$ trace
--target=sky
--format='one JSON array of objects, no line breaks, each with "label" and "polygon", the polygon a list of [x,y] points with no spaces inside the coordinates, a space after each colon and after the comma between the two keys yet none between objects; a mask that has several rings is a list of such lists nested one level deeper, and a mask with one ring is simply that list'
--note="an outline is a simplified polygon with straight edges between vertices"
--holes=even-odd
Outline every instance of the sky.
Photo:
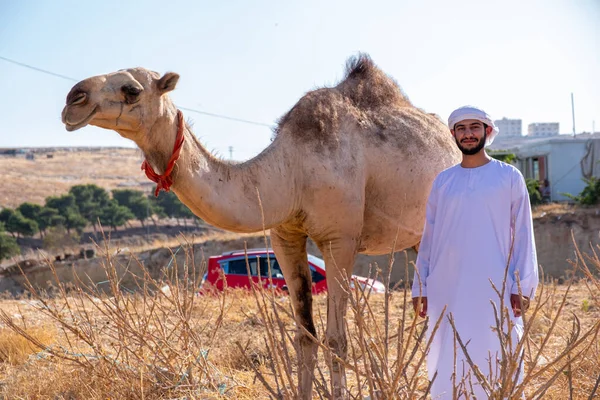
[{"label": "sky", "polygon": [[[181,75],[177,88],[171,95],[177,106],[259,123],[255,125],[184,110],[185,118],[193,123],[194,133],[209,150],[227,159],[246,160],[259,154],[271,142],[273,126],[307,91],[336,84],[343,78],[346,59],[361,52],[369,54],[373,61],[399,84],[415,106],[446,118],[454,109],[466,104],[480,106],[494,118],[522,118],[524,134],[532,122],[560,122],[560,133],[573,133],[571,98],[573,92],[576,132],[600,131],[600,0],[458,0],[334,1],[314,0],[292,1],[132,1],[0,0],[0,147],[111,146],[134,147],[133,143],[111,131],[89,126],[74,132],[67,132],[59,117],[67,94],[77,80],[122,69],[140,66],[162,73],[173,71]],[[58,74],[71,80],[19,65],[15,62]]]}]

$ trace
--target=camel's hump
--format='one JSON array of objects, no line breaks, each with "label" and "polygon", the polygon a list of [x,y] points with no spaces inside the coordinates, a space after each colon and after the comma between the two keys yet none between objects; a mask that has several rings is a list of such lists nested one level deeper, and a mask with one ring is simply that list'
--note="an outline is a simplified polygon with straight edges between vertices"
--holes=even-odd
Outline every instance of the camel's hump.
[{"label": "camel's hump", "polygon": [[367,114],[385,112],[391,108],[406,107],[413,107],[397,83],[377,66],[367,54],[361,53],[348,59],[346,63],[346,73],[344,79],[335,86],[317,89],[306,93],[287,114],[280,119],[275,134],[285,131],[306,141],[312,140],[327,141],[339,134],[338,130],[340,117],[350,114],[363,117]]}]

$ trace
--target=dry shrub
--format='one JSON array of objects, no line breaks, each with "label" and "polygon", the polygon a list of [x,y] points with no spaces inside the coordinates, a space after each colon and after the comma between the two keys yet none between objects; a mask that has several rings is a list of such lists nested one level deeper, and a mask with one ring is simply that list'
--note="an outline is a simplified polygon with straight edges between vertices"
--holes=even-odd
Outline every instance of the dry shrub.
[{"label": "dry shrub", "polygon": [[[206,299],[197,296],[202,270],[194,268],[192,255],[187,254],[185,266],[178,266],[175,258],[165,267],[162,281],[154,280],[139,262],[144,275],[132,277],[137,284],[136,293],[127,292],[120,285],[116,267],[107,250],[104,266],[107,282],[102,289],[86,281],[85,277],[78,277],[74,288],[69,291],[59,279],[51,262],[49,266],[55,274],[57,291],[56,298],[52,299],[28,285],[38,311],[53,320],[59,331],[57,344],[49,345],[32,334],[5,312],[0,312],[0,319],[13,331],[34,346],[44,350],[40,353],[75,369],[82,380],[72,379],[72,386],[64,390],[85,393],[85,398],[162,398],[206,391],[218,393],[224,379],[208,358],[215,335],[223,319],[224,298]],[[65,392],[58,392],[53,395],[63,396]]]},{"label": "dry shrub", "polygon": [[[232,289],[206,296],[197,295],[202,268],[196,269],[189,254],[184,265],[177,265],[175,256],[165,265],[162,280],[155,280],[134,257],[131,261],[140,264],[142,276],[135,276],[136,287],[123,288],[116,273],[116,267],[107,250],[104,266],[107,282],[96,287],[82,277],[70,291],[58,281],[53,299],[31,288],[32,304],[44,318],[11,317],[8,312],[0,312],[0,320],[16,335],[30,344],[26,360],[16,364],[0,363],[0,395],[10,398],[175,399],[233,398],[238,399],[276,398],[292,399],[297,397],[297,361],[294,340],[296,325],[289,298],[257,286],[250,292]],[[600,313],[598,309],[600,261],[594,251],[588,254],[579,253],[572,266],[585,272],[585,279],[563,285],[543,281],[525,321],[525,339],[522,344],[525,367],[523,385],[513,385],[511,378],[519,357],[507,357],[498,380],[504,385],[490,387],[490,399],[517,398],[520,392],[527,398],[561,398],[590,399],[599,394],[600,370]],[[348,378],[348,397],[354,399],[426,399],[430,388],[424,359],[429,346],[424,333],[427,324],[439,323],[416,318],[410,303],[410,290],[389,290],[384,294],[373,294],[356,284],[357,289],[349,291],[349,308],[346,321],[348,333],[348,358],[344,361]],[[334,356],[326,344],[318,341],[320,348],[314,382],[314,398],[330,398],[328,366]],[[314,299],[314,313],[319,339],[325,330],[326,296],[317,294]],[[53,321],[54,331],[50,339],[35,334],[47,330],[48,320]],[[590,300],[588,312],[581,311],[581,298]],[[507,309],[498,309],[497,319],[506,318]],[[473,376],[484,385],[488,378]],[[378,276],[381,271],[375,266],[373,275]],[[7,329],[1,336],[12,337]],[[405,261],[405,281],[409,278]],[[389,283],[389,275],[380,278]]]},{"label": "dry shrub", "polygon": [[[501,334],[512,329],[508,306],[501,301],[495,310],[498,336],[504,354],[499,370],[493,376],[484,372],[485,366],[474,365],[470,360],[466,346],[457,331],[455,346],[466,354],[473,372],[470,381],[457,382],[453,398],[472,399],[472,385],[477,383],[485,389],[490,399],[520,398],[537,399],[565,397],[591,399],[599,394],[600,374],[600,318],[592,316],[583,321],[577,313],[580,303],[574,302],[568,307],[575,278],[559,288],[555,282],[548,281],[542,276],[536,299],[524,319],[524,339],[515,345],[507,334]],[[412,311],[409,290],[392,293],[388,288],[384,296],[371,294],[363,288],[350,292],[350,308],[347,320],[348,342],[348,360],[338,360],[345,364],[348,377],[347,397],[354,399],[423,399],[428,398],[430,383],[427,378],[424,357],[430,347],[425,335],[426,323],[433,323],[437,329],[441,320],[419,321]],[[294,344],[295,324],[288,322],[294,316],[291,307],[281,303],[274,294],[259,287],[253,289],[261,323],[265,328],[263,339],[268,353],[274,355],[269,362],[256,367],[241,343],[236,343],[241,353],[246,355],[246,361],[273,398],[298,398]],[[574,269],[583,269],[587,278],[577,286],[589,288],[591,298],[597,303],[600,291],[600,281],[592,271],[600,272],[600,260],[595,252],[591,255],[583,255],[577,250],[578,258],[572,263]],[[336,357],[324,343],[315,338],[321,350],[315,373],[313,394],[320,398],[331,398],[327,368],[331,358]],[[321,311],[323,307],[317,299],[316,321],[321,335],[325,330]],[[517,368],[524,363],[524,373],[520,383],[515,380]],[[502,300],[505,287],[495,289]],[[384,282],[389,282],[389,277],[383,277]],[[405,273],[408,280],[408,265]]]},{"label": "dry shrub", "polygon": [[62,226],[58,226],[54,227],[50,227],[47,232],[43,239],[43,245],[44,249],[49,250],[54,250],[66,248],[74,247],[78,245],[80,241],[80,235],[75,232],[69,232]]}]

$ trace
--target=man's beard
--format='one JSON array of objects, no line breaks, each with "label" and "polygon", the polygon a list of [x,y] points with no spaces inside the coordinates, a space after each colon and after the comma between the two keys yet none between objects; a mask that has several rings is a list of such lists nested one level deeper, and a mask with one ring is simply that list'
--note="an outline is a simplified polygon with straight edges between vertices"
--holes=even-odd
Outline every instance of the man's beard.
[{"label": "man's beard", "polygon": [[462,146],[456,138],[455,139],[457,145],[460,151],[465,155],[472,155],[476,154],[484,148],[486,142],[487,136],[487,132],[484,132],[482,139],[478,142],[476,146],[472,148],[466,148]]}]

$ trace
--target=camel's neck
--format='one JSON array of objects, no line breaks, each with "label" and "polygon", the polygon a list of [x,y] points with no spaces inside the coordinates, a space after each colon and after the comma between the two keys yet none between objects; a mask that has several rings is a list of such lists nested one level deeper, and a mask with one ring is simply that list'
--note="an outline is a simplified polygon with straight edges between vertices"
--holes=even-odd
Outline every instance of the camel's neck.
[{"label": "camel's neck", "polygon": [[[185,139],[180,156],[173,171],[173,190],[184,204],[199,217],[212,225],[236,232],[253,232],[279,225],[294,215],[298,197],[292,188],[296,187],[289,157],[275,142],[256,158],[241,164],[231,164],[215,158],[201,145],[186,124],[184,128]],[[172,153],[177,130],[177,113],[174,108],[165,113],[148,132],[144,144],[138,143],[148,161],[158,174],[162,174],[165,170]]]}]

